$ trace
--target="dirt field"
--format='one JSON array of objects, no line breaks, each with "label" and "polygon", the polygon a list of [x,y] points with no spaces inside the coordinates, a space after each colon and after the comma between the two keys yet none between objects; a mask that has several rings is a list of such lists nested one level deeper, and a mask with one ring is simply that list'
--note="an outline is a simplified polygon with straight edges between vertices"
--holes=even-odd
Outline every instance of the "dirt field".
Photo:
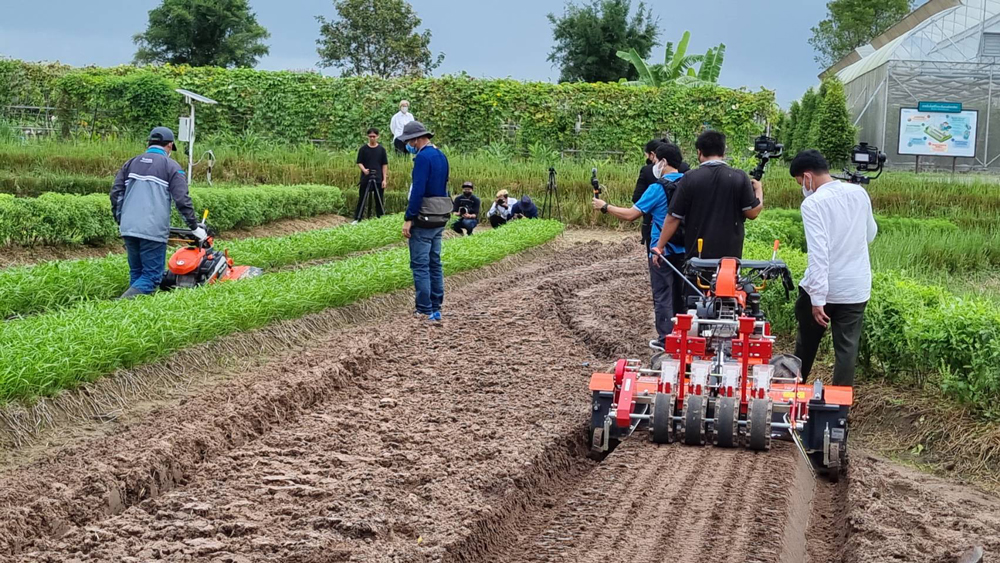
[{"label": "dirt field", "polygon": [[448,291],[444,323],[431,327],[410,319],[405,307],[393,318],[328,332],[255,368],[231,374],[215,386],[109,425],[95,435],[68,441],[26,464],[9,466],[0,475],[0,553],[4,561],[59,562],[107,561],[306,562],[352,561],[573,562],[642,561],[686,562],[955,562],[966,549],[979,544],[993,557],[1000,552],[1000,500],[853,451],[848,478],[837,486],[815,480],[788,444],[779,443],[768,453],[651,444],[638,433],[600,463],[586,459],[584,445],[590,405],[587,383],[590,371],[607,366],[617,355],[643,356],[652,325],[646,271],[637,242],[562,244],[507,273]]}]

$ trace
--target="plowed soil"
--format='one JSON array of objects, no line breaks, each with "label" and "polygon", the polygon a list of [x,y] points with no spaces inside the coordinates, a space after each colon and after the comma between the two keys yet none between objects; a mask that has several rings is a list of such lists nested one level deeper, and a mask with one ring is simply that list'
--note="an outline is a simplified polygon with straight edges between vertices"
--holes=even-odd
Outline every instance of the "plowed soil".
[{"label": "plowed soil", "polygon": [[729,562],[950,562],[974,544],[1000,554],[1000,501],[855,452],[846,481],[836,486],[815,480],[789,444],[776,443],[769,453],[651,444],[640,431],[600,463],[586,459],[584,445],[590,405],[588,375],[622,355],[642,357],[652,330],[646,266],[637,241],[564,246],[508,273],[449,292],[444,323],[424,325],[401,310],[398,318],[332,332],[251,372],[237,374],[209,390],[128,421],[105,436],[78,440],[0,475],[0,557],[18,562],[163,561],[249,562],[412,561],[606,562],[611,561]]}]

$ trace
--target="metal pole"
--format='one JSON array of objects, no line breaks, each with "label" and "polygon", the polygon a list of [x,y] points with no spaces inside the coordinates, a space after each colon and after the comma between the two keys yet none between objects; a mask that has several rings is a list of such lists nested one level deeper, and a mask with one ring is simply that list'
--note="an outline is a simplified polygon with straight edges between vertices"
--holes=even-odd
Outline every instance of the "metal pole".
[{"label": "metal pole", "polygon": [[954,175],[956,172],[956,165],[957,157],[953,157],[952,171],[952,175]]},{"label": "metal pole", "polygon": [[991,63],[990,67],[988,91],[988,97],[986,109],[986,129],[985,134],[984,157],[981,162],[984,164],[984,169],[988,168],[989,164],[989,157],[990,121],[992,110],[992,98],[993,82],[994,68]]},{"label": "metal pole", "polygon": [[[889,98],[889,91],[891,87],[891,63],[888,63],[886,67],[886,73],[887,71],[884,98],[884,106],[883,127],[881,145],[886,152],[886,141],[888,122]],[[898,144],[898,134],[897,136],[897,146]]]},{"label": "metal pole", "polygon": [[193,180],[193,163],[195,135],[195,106],[193,101],[189,97],[190,115],[190,120],[188,125],[189,129],[189,135],[188,154],[189,158],[188,171],[188,185],[190,186]]},{"label": "metal pole", "polygon": [[919,174],[920,169],[919,168],[919,155],[915,155],[915,174]]}]

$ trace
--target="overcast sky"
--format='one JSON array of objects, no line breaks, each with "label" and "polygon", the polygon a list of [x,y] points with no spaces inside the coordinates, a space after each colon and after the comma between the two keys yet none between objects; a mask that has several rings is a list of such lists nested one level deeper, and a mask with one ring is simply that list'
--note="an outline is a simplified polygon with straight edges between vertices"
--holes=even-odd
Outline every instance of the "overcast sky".
[{"label": "overcast sky", "polygon": [[[709,2],[690,0],[655,0],[650,3],[660,20],[661,42],[678,40],[685,29],[693,34],[689,52],[702,52],[721,41],[728,45],[720,82],[725,86],[774,89],[782,106],[799,97],[806,88],[817,83],[818,66],[808,42],[811,27],[825,17],[825,0],[716,0]],[[510,77],[523,80],[555,81],[560,74],[546,59],[553,42],[546,13],[563,12],[564,0],[409,0],[433,34],[432,49],[447,55],[439,73],[456,73],[463,70],[476,77]],[[92,64],[106,66],[130,62],[135,49],[130,37],[145,29],[148,11],[159,4],[159,0],[0,0],[0,56],[31,60],[57,61],[78,66]],[[259,63],[261,69],[314,69],[317,61],[315,41],[319,33],[315,15],[335,16],[331,0],[249,0],[261,24],[270,31],[270,55]],[[662,59],[662,47],[656,47],[652,59]]]}]

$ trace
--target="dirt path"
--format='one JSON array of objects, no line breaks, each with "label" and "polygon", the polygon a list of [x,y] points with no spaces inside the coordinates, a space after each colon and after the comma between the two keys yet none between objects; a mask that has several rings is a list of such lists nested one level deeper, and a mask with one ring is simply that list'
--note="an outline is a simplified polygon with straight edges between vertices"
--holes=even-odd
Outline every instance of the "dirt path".
[{"label": "dirt path", "polygon": [[434,327],[403,317],[333,332],[187,400],[152,411],[107,436],[69,444],[28,465],[0,474],[0,551],[21,562],[152,561],[250,562],[409,561],[647,561],[798,562],[813,562],[942,561],[977,541],[998,553],[996,511],[986,496],[970,504],[924,480],[914,485],[917,495],[900,490],[896,468],[860,457],[840,495],[823,496],[788,444],[777,443],[770,453],[653,445],[637,434],[599,464],[583,457],[589,403],[588,373],[622,353],[638,357],[651,327],[646,272],[635,242],[602,245],[583,244],[550,254],[501,276],[476,282],[448,294],[445,322]]}]

